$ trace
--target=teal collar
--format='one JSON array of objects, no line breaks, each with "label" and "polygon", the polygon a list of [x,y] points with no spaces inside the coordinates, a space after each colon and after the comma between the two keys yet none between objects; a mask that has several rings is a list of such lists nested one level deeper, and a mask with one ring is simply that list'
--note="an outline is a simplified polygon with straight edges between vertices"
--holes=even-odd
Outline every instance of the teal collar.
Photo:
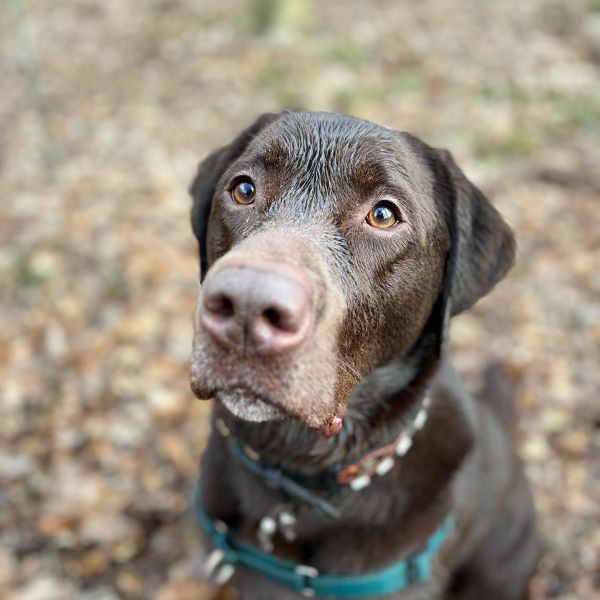
[{"label": "teal collar", "polygon": [[278,558],[240,540],[223,522],[211,520],[205,513],[199,497],[195,503],[196,516],[204,532],[211,540],[214,550],[207,562],[207,570],[216,574],[216,582],[221,583],[232,575],[236,566],[242,566],[254,570],[279,585],[308,597],[357,598],[390,594],[403,590],[413,584],[424,581],[430,576],[433,561],[439,549],[453,530],[454,520],[450,517],[430,536],[423,548],[409,557],[398,561],[383,569],[359,575],[333,575],[321,574],[313,567]]}]

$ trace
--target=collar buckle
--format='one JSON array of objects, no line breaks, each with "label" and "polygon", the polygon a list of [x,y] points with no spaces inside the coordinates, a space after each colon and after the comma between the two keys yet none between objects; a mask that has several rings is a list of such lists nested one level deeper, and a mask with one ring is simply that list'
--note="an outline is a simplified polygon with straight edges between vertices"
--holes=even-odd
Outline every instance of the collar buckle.
[{"label": "collar buckle", "polygon": [[300,593],[305,597],[315,597],[316,593],[312,585],[311,580],[319,576],[319,571],[314,567],[307,565],[300,564],[294,567],[294,573],[298,575],[303,578],[303,587]]},{"label": "collar buckle", "polygon": [[211,552],[204,564],[203,574],[206,579],[215,583],[216,585],[221,586],[225,584],[233,575],[235,571],[235,567],[226,561],[226,554],[224,550],[217,548]]}]

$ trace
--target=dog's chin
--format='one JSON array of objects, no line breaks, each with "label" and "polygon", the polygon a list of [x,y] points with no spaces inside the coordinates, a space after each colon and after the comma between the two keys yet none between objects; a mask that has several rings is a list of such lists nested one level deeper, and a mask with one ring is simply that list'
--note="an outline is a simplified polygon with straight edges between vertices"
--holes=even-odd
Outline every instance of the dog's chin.
[{"label": "dog's chin", "polygon": [[230,390],[217,392],[215,399],[223,404],[228,411],[241,420],[252,422],[264,422],[284,420],[287,416],[286,413],[279,408],[268,403],[254,395],[250,395],[245,390]]}]

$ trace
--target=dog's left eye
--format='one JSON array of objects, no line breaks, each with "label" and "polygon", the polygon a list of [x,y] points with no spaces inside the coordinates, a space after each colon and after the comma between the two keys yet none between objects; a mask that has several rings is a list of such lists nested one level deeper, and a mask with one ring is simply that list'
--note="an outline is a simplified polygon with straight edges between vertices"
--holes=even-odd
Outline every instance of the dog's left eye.
[{"label": "dog's left eye", "polygon": [[379,203],[371,209],[367,215],[366,220],[368,224],[374,227],[385,229],[390,228],[396,224],[399,220],[396,215],[395,209],[387,203]]},{"label": "dog's left eye", "polygon": [[256,189],[254,183],[248,178],[243,178],[237,182],[231,191],[231,195],[236,203],[244,205],[251,204],[254,200],[256,193]]}]

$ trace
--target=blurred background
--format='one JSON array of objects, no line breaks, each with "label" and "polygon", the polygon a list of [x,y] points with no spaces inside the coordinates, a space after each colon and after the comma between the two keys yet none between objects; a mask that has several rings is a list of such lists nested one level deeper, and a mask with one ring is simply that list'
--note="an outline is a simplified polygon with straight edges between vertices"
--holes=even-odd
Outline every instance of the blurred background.
[{"label": "blurred background", "polygon": [[208,404],[195,400],[188,388],[191,318],[198,287],[197,247],[190,231],[188,187],[200,158],[226,142],[262,112],[290,108],[346,112],[419,135],[432,144],[450,148],[459,164],[490,196],[515,229],[519,245],[518,264],[494,293],[453,323],[453,357],[473,390],[487,361],[500,360],[517,379],[521,421],[516,440],[534,488],[547,548],[533,586],[534,598],[588,599],[600,597],[600,135],[600,2],[596,0],[463,1],[156,0],[2,0],[0,16],[0,598],[16,600],[204,599],[209,592],[198,579],[199,534],[187,509],[207,431]]}]

